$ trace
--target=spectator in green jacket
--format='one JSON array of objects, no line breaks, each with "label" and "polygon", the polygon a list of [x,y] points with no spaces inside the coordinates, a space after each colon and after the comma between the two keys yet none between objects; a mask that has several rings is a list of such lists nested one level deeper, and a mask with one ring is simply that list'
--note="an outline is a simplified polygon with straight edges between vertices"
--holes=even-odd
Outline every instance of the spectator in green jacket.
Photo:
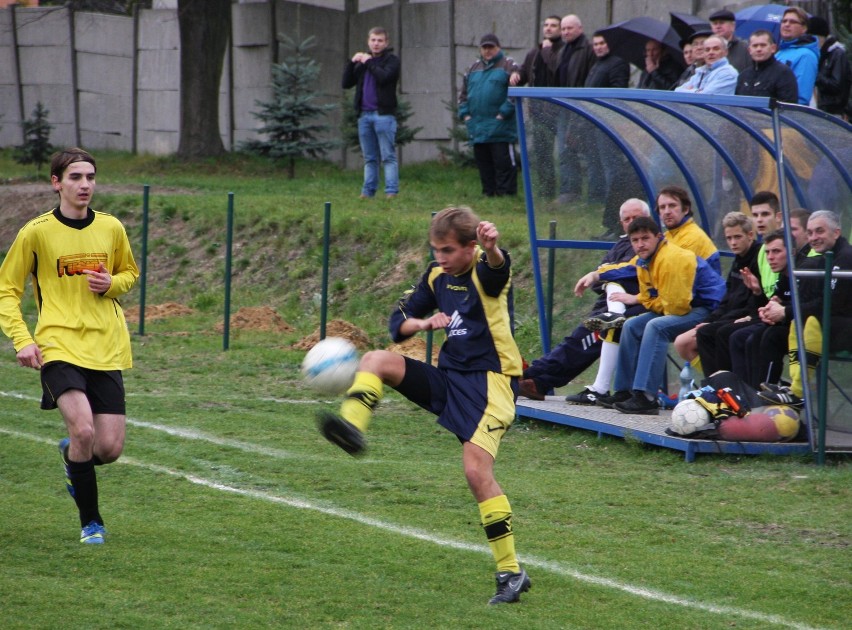
[{"label": "spectator in green jacket", "polygon": [[517,139],[517,132],[514,103],[508,98],[508,89],[511,75],[520,70],[514,60],[504,55],[497,37],[493,34],[486,34],[480,40],[480,57],[465,74],[459,100],[459,117],[467,124],[468,142],[473,146],[475,160],[479,171],[483,195],[488,196],[517,195],[517,167],[513,145]]}]

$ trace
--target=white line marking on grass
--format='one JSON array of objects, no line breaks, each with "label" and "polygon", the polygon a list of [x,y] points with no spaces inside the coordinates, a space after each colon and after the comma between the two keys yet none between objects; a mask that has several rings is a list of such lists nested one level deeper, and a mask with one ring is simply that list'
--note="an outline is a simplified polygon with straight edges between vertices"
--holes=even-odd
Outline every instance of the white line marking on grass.
[{"label": "white line marking on grass", "polygon": [[[189,440],[203,441],[253,454],[261,455],[281,459],[292,459],[296,458],[307,461],[327,461],[331,459],[337,459],[337,452],[333,455],[312,455],[257,445],[253,443],[219,437],[196,429],[177,427],[147,422],[126,417],[126,423],[131,426],[157,431]],[[7,397],[38,402],[42,399],[18,393],[0,391],[0,397]],[[379,461],[366,456],[359,459],[365,463],[374,463]],[[440,462],[435,466],[456,466],[450,462]],[[390,460],[382,459],[383,463],[395,463]]]},{"label": "white line marking on grass", "polygon": [[[199,476],[130,458],[122,458],[118,462],[185,480],[196,485],[271,503],[284,505],[298,509],[306,509],[335,517],[349,520],[395,534],[417,539],[443,547],[469,552],[491,555],[490,549],[484,545],[476,545],[434,535],[415,528],[400,526],[356,512],[290,496],[282,496],[256,490],[235,487],[210,480]],[[778,616],[734,607],[706,603],[651,589],[636,586],[613,579],[583,573],[561,563],[524,555],[522,559],[525,566],[543,569],[564,577],[568,577],[593,585],[617,590],[644,599],[666,603],[720,615],[735,616],[759,622],[801,630],[820,630],[813,627]],[[35,435],[7,429],[0,427],[0,433],[44,444],[53,444],[53,441]]]}]

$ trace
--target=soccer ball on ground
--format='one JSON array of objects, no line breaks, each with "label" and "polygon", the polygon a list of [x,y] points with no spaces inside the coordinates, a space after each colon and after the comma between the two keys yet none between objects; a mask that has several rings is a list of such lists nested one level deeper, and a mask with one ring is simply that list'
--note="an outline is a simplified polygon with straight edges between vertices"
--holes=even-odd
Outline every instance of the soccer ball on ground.
[{"label": "soccer ball on ground", "polygon": [[800,426],[800,418],[798,413],[792,407],[781,405],[766,406],[763,411],[772,419],[778,431],[779,439],[783,441],[793,439],[798,434]]},{"label": "soccer ball on ground", "polygon": [[354,345],[346,339],[335,337],[327,337],[316,344],[306,355],[302,363],[301,369],[306,384],[319,392],[329,394],[340,394],[344,392],[352,385],[359,362],[358,354]]},{"label": "soccer ball on ground", "polygon": [[694,399],[685,399],[677,404],[672,411],[671,422],[671,428],[672,432],[682,435],[688,435],[694,433],[706,425],[711,423],[711,416],[707,409]]}]

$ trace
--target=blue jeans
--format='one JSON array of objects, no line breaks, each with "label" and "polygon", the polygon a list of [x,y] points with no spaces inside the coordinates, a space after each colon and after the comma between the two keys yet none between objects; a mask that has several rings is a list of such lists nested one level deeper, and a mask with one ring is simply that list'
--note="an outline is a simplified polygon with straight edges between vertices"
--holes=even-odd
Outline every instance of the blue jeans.
[{"label": "blue jeans", "polygon": [[650,312],[627,319],[622,329],[618,355],[618,360],[614,382],[614,391],[639,390],[656,397],[664,371],[668,346],[678,335],[691,329],[700,322],[704,321],[711,311],[705,307],[695,307],[688,313],[681,316],[670,315],[665,316]]},{"label": "blue jeans", "polygon": [[362,112],[358,120],[358,130],[361,150],[365,160],[364,171],[364,182],[361,194],[368,197],[374,196],[379,184],[379,176],[378,169],[380,160],[384,166],[385,186],[385,194],[398,194],[399,190],[398,166],[395,151],[395,138],[397,127],[396,117],[392,115],[379,115],[376,111]]}]

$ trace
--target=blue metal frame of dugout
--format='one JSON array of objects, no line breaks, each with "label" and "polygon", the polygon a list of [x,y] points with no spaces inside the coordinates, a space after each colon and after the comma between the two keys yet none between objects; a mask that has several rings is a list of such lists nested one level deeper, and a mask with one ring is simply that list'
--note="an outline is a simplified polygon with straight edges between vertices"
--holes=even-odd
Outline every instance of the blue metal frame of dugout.
[{"label": "blue metal frame of dugout", "polygon": [[[515,99],[527,214],[542,347],[545,353],[551,349],[550,331],[555,328],[549,318],[542,274],[541,254],[560,249],[605,250],[612,245],[588,239],[563,239],[540,237],[537,222],[537,193],[531,173],[537,168],[529,151],[529,127],[536,124],[531,104],[539,109],[548,108],[558,116],[575,117],[604,135],[627,160],[648,200],[653,200],[662,183],[679,183],[691,192],[696,219],[710,235],[724,212],[718,196],[696,177],[690,158],[698,151],[712,151],[717,170],[724,169],[743,200],[751,199],[759,182],[754,172],[771,161],[786,226],[789,222],[792,195],[796,205],[815,209],[832,209],[840,215],[846,226],[852,224],[852,125],[812,108],[779,102],[767,98],[689,94],[651,90],[584,88],[509,88],[509,96]],[[735,445],[732,452],[716,444],[704,445],[693,441],[629,431],[641,440],[686,451],[688,461],[698,452],[797,453],[796,445],[772,444]],[[531,407],[519,402],[519,414],[623,436],[623,427]],[[635,129],[644,144],[662,152],[676,171],[675,181],[660,182],[653,164],[643,158],[642,149],[623,132],[625,128]],[[829,182],[834,207],[827,207],[825,189],[813,183],[820,177]],[[793,269],[793,242],[788,229],[785,233],[789,267]],[[799,314],[798,291],[793,292],[794,313]],[[795,149],[795,155],[785,155],[785,140]],[[806,417],[813,418],[810,400],[806,396]],[[800,344],[800,361],[806,365],[804,344]],[[801,320],[796,317],[797,332],[802,339]],[[730,138],[736,134],[736,145],[732,151]],[[736,149],[748,144],[748,153]],[[794,156],[796,167],[789,163]]]}]

